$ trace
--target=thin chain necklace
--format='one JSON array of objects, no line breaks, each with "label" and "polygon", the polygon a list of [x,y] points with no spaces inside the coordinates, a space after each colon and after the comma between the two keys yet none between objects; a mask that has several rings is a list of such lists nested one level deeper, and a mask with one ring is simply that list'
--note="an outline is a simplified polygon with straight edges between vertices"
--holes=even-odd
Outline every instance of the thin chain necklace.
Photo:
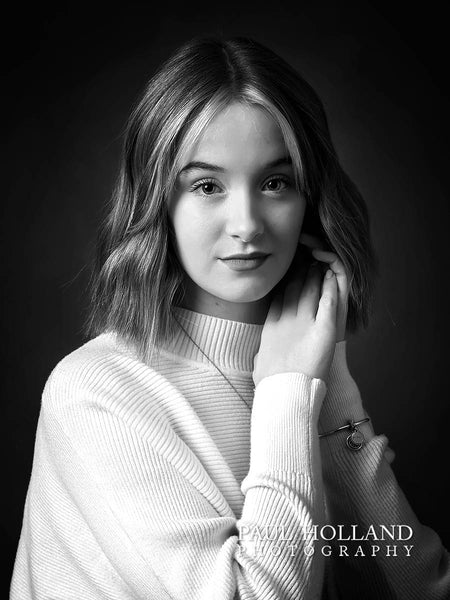
[{"label": "thin chain necklace", "polygon": [[191,336],[180,322],[177,317],[173,315],[175,320],[188,338],[201,353],[215,368],[225,380],[234,391],[244,404],[251,410],[251,406],[244,398],[239,392],[233,384],[226,376],[220,368],[215,363],[202,349]]}]

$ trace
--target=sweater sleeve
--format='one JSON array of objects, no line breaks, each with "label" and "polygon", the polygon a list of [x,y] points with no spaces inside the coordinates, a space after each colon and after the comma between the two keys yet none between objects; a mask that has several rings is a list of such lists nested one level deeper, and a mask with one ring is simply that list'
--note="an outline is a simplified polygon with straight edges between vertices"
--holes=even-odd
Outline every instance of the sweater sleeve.
[{"label": "sweater sleeve", "polygon": [[[398,484],[390,465],[394,457],[385,435],[375,435],[371,422],[358,426],[367,442],[359,452],[348,449],[345,442],[349,432],[345,430],[320,439],[328,521],[339,535],[338,525],[344,525],[342,539],[330,540],[329,551],[335,583],[342,597],[354,597],[415,600],[444,600],[450,597],[450,557],[437,534],[419,522]],[[327,393],[319,420],[319,432],[330,431],[352,419],[356,421],[366,417],[358,387],[349,372],[346,360],[346,341],[337,344],[329,378]]]},{"label": "sweater sleeve", "polygon": [[133,411],[134,418],[125,418],[129,408],[122,402],[122,410],[112,410],[111,396],[125,391],[117,384],[97,376],[95,389],[86,384],[87,378],[71,378],[70,386],[64,378],[54,375],[46,386],[37,434],[33,472],[26,503],[24,522],[12,585],[11,600],[55,598],[92,600],[153,598],[158,599],[252,599],[295,600],[320,598],[324,570],[320,555],[310,555],[299,538],[303,529],[323,521],[320,455],[316,422],[326,390],[324,382],[298,373],[278,375],[261,381],[256,390],[251,427],[251,465],[242,487],[245,498],[242,516],[238,521],[197,458],[177,434],[166,413],[155,405],[151,419],[143,419],[152,398],[142,396]]}]

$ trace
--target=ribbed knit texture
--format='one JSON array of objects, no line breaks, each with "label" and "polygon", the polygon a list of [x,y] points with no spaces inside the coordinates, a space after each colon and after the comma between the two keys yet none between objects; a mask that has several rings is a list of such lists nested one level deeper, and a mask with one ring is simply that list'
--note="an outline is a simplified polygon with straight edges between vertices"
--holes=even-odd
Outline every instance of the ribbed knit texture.
[{"label": "ribbed knit texture", "polygon": [[[223,372],[231,385],[181,330],[150,365],[143,364],[113,333],[99,336],[65,358],[52,372],[44,391],[36,439],[35,455],[11,590],[11,600],[46,599],[120,600],[135,599],[274,599],[306,600],[341,597],[429,599],[448,599],[450,570],[448,556],[435,532],[419,524],[397,484],[389,463],[392,458],[385,436],[375,436],[371,424],[361,426],[368,442],[359,453],[346,449],[344,432],[319,440],[317,432],[336,428],[351,418],[359,419],[365,416],[359,392],[346,366],[345,342],[337,344],[328,384],[300,373],[282,373],[263,379],[253,391],[253,359],[259,347],[262,326],[237,323],[177,308],[177,317],[188,333]],[[315,553],[309,557],[304,532],[326,523],[372,525],[408,524],[415,530],[411,557],[335,557],[325,560],[317,543]]]}]

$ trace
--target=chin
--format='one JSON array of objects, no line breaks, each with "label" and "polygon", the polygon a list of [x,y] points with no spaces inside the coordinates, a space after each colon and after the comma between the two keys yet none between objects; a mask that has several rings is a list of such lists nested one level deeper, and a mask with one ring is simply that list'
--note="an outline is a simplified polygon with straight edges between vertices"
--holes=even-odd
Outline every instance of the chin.
[{"label": "chin", "polygon": [[228,293],[224,294],[223,292],[219,294],[215,294],[223,300],[228,302],[237,303],[252,303],[257,302],[263,299],[270,293],[274,286],[270,287],[265,287],[260,289],[260,290],[253,288],[245,290],[237,290],[233,292],[233,290],[228,290]]}]

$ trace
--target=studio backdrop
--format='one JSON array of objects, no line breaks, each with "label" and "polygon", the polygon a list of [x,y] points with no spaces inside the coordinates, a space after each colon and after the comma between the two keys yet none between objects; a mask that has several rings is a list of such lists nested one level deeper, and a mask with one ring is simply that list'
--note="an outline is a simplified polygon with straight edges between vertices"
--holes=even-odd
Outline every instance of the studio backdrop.
[{"label": "studio backdrop", "polygon": [[377,433],[385,433],[396,456],[392,469],[421,522],[434,528],[448,548],[450,541],[447,488],[448,480],[448,235],[449,109],[443,41],[443,13],[384,11],[364,0],[355,6],[320,3],[276,3],[269,11],[261,4],[249,6],[185,4],[178,8],[135,3],[98,13],[81,7],[13,15],[10,22],[16,34],[10,58],[6,90],[8,105],[2,122],[8,144],[5,175],[3,254],[3,427],[5,483],[3,525],[7,551],[6,578],[9,582],[20,531],[25,497],[32,465],[34,439],[43,385],[57,361],[84,342],[83,326],[86,315],[89,269],[103,206],[114,184],[124,126],[131,107],[156,67],[179,45],[197,34],[244,35],[263,42],[293,64],[317,90],[325,104],[334,141],[344,167],[357,184],[368,205],[379,270],[373,314],[368,329],[348,338],[349,364]]}]

